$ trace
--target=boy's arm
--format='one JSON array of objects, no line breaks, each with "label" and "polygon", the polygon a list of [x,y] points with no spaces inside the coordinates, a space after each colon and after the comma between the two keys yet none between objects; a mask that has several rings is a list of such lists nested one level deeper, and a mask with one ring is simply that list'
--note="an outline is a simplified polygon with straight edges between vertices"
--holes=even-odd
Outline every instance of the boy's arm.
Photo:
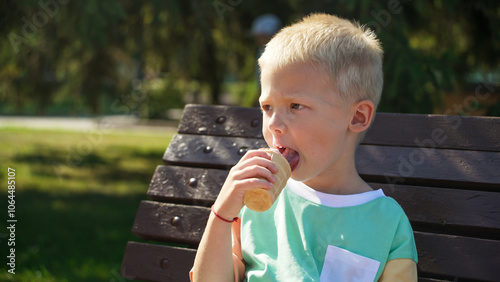
[{"label": "boy's arm", "polygon": [[[196,255],[192,272],[192,281],[198,282],[207,281],[234,281],[236,268],[238,270],[238,278],[244,274],[244,266],[241,274],[242,264],[237,263],[237,267],[233,269],[232,232],[233,225],[221,219],[222,218],[229,220],[238,215],[243,205],[243,200],[245,192],[253,188],[257,188],[270,189],[276,180],[274,175],[278,170],[272,161],[270,156],[266,152],[257,150],[249,150],[230,171],[226,180],[214,204],[213,210],[210,215]],[[235,253],[241,260],[241,249],[239,246],[240,251]],[[221,217],[219,218],[215,215],[215,211]]]},{"label": "boy's arm", "polygon": [[[241,225],[240,221],[236,221],[232,223],[232,249],[233,271],[234,281],[242,281],[244,277],[245,273],[245,267],[241,249],[241,241],[240,236],[241,230],[240,232]],[[194,282],[194,269],[192,269],[189,274],[190,276],[190,280]]]},{"label": "boy's arm", "polygon": [[389,281],[387,282],[398,281],[418,281],[416,262],[411,259],[406,258],[404,259],[397,259],[389,260],[386,265],[382,274],[379,280],[380,282]]},{"label": "boy's arm", "polygon": [[231,239],[231,224],[230,224],[219,219],[211,212],[208,220],[207,225],[196,254],[195,261],[191,275],[192,281],[200,282],[201,281],[233,281],[233,261]]},{"label": "boy's arm", "polygon": [[241,222],[238,220],[237,222],[233,222],[232,227],[232,246],[234,277],[234,281],[243,281],[245,274],[245,268],[244,261],[241,248],[241,240],[240,236],[241,232]]}]

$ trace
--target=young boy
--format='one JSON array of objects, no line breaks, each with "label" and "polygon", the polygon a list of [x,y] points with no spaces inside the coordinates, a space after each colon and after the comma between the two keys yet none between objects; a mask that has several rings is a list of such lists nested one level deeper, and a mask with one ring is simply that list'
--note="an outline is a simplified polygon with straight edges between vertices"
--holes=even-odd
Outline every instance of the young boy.
[{"label": "young boy", "polygon": [[382,91],[382,50],[374,33],[346,20],[326,14],[314,14],[291,26],[282,29],[268,44],[260,60],[262,89],[260,100],[263,116],[263,134],[269,147],[278,149],[291,165],[292,171],[291,179],[272,207],[264,212],[255,212],[243,206],[243,196],[247,190],[258,187],[269,189],[275,181],[276,167],[264,151],[249,151],[232,169],[215,202],[196,256],[191,278],[195,281],[336,281],[417,281],[416,267],[417,255],[411,226],[401,207],[391,198],[385,196],[382,190],[373,190],[357,173],[354,160],[356,147],[371,122]]}]

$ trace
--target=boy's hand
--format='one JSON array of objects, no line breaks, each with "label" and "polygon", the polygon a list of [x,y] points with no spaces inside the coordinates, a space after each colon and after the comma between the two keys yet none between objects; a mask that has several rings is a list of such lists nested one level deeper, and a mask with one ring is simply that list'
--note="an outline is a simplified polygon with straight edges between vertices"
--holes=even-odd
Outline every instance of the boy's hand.
[{"label": "boy's hand", "polygon": [[270,189],[276,181],[274,174],[278,172],[277,168],[271,160],[271,158],[265,151],[259,150],[251,150],[246,153],[234,167],[232,167],[226,180],[215,202],[214,207],[218,214],[224,218],[230,219],[237,216],[243,206],[243,200],[245,192],[254,188],[259,188]]}]

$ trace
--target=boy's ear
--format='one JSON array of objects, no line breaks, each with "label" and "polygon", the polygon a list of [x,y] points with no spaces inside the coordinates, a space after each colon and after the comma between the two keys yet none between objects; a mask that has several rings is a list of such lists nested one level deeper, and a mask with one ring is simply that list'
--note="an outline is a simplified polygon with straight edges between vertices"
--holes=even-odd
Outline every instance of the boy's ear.
[{"label": "boy's ear", "polygon": [[370,125],[373,118],[375,108],[373,103],[368,100],[363,100],[353,105],[352,109],[352,113],[351,120],[349,125],[349,129],[353,132],[359,133],[367,129]]}]

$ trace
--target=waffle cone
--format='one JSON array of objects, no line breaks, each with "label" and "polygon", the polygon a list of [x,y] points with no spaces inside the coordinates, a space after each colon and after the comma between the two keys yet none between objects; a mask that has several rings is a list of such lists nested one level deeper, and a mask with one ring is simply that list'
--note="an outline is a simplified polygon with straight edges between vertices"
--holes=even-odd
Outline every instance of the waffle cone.
[{"label": "waffle cone", "polygon": [[269,209],[273,204],[285,186],[287,182],[291,175],[291,170],[290,166],[288,162],[277,150],[269,149],[262,149],[271,157],[271,161],[275,164],[279,171],[275,175],[277,180],[274,184],[272,188],[268,190],[260,188],[255,188],[250,190],[245,193],[244,198],[244,204],[250,209],[259,212],[265,211]]}]

